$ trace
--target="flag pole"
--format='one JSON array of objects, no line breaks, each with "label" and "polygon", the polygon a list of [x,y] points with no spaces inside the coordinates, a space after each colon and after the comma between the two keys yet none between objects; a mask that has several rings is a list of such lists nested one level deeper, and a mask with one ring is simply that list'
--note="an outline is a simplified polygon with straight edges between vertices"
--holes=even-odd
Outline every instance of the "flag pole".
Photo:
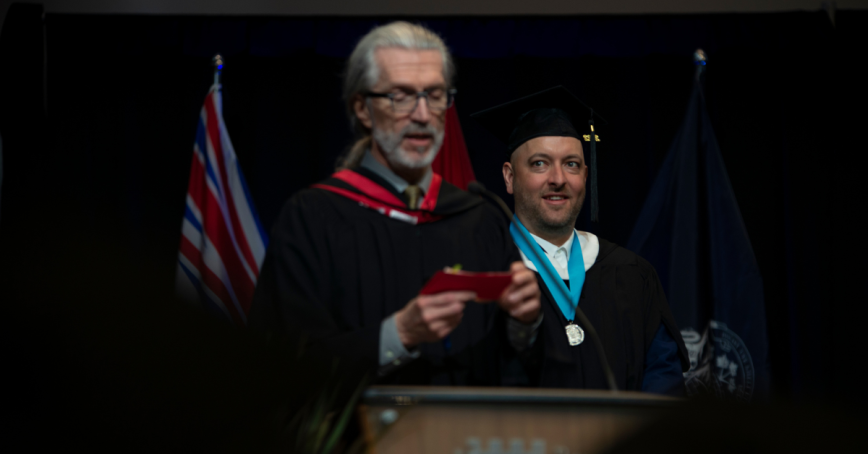
[{"label": "flag pole", "polygon": [[223,57],[218,53],[212,59],[212,65],[214,68],[214,84],[219,86],[220,82],[220,78],[224,63]]}]

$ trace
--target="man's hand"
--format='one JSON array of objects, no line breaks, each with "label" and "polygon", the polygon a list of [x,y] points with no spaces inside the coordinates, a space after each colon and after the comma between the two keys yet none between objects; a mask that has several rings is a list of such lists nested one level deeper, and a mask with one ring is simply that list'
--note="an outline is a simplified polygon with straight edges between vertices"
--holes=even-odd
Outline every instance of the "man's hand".
[{"label": "man's hand", "polygon": [[424,342],[434,342],[444,338],[457,327],[463,316],[465,302],[474,300],[476,296],[475,292],[465,291],[455,291],[429,295],[419,295],[408,303],[404,308],[397,312],[395,319],[399,336],[405,348],[410,349]]},{"label": "man's hand", "polygon": [[512,263],[510,270],[512,273],[512,282],[503,293],[498,301],[498,305],[511,316],[516,319],[525,324],[531,324],[537,320],[541,309],[540,302],[540,290],[537,281],[533,272],[526,268],[522,262],[517,261]]}]

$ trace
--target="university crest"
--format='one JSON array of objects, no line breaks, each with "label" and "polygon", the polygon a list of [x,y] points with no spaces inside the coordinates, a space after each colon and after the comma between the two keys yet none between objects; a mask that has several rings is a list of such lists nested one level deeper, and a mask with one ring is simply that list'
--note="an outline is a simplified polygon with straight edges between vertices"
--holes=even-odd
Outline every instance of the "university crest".
[{"label": "university crest", "polygon": [[690,361],[690,369],[684,373],[685,382],[689,396],[712,393],[721,398],[748,401],[752,398],[755,386],[755,370],[751,355],[740,337],[723,323],[711,320],[701,335],[691,328],[680,331],[686,345]]}]

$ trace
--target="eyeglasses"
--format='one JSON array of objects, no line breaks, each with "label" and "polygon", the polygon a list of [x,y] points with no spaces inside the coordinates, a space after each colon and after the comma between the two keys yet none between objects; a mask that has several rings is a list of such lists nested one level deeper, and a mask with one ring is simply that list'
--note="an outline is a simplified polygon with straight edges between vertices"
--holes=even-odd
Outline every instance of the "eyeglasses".
[{"label": "eyeglasses", "polygon": [[439,113],[452,106],[457,90],[451,89],[435,88],[437,89],[428,90],[415,93],[404,91],[398,91],[387,93],[366,92],[367,97],[389,98],[392,108],[395,113],[404,114],[410,113],[414,111],[418,105],[419,99],[423,97],[426,98],[428,109],[436,113]]}]

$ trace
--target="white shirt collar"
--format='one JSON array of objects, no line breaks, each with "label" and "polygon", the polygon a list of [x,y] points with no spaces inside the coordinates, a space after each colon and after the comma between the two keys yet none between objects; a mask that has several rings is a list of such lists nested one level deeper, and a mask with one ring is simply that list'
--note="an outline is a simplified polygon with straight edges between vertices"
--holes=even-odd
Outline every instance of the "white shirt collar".
[{"label": "white shirt collar", "polygon": [[534,234],[529,232],[532,237],[538,244],[545,251],[547,255],[554,255],[558,250],[563,249],[566,255],[566,260],[568,261],[570,256],[572,245],[573,239],[577,236],[572,234],[566,242],[559,246],[549,242],[546,240]]},{"label": "white shirt collar", "polygon": [[[565,247],[565,253],[566,259],[568,262],[573,238],[578,237],[584,263],[585,271],[589,270],[594,264],[599,253],[599,239],[593,233],[575,230],[577,235],[571,237],[567,242],[560,246],[556,246],[549,242],[535,235],[531,234],[534,239],[543,249],[562,279],[569,280],[569,274],[568,269],[560,264],[556,257],[557,250]],[[523,261],[526,267],[533,271],[538,271],[535,266],[528,258],[523,251],[519,250]]]}]

